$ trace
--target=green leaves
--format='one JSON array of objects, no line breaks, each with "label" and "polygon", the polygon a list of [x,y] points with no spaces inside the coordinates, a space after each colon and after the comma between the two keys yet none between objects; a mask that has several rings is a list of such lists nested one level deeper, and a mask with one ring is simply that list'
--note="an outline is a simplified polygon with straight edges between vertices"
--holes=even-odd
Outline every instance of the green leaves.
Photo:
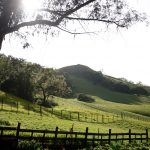
[{"label": "green leaves", "polygon": [[39,72],[35,75],[35,79],[34,81],[35,87],[34,85],[36,93],[35,96],[38,95],[42,96],[43,101],[46,102],[46,101],[50,95],[60,96],[61,97],[65,97],[71,93],[72,93],[71,88],[69,88],[67,84],[64,76],[60,74],[58,74],[52,69],[45,68],[41,68]]}]

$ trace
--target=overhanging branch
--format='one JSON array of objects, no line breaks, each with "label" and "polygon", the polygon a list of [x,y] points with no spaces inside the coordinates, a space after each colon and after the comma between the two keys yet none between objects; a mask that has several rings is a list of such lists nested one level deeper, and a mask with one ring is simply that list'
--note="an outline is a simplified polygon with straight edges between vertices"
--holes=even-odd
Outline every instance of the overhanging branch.
[{"label": "overhanging branch", "polygon": [[9,28],[6,29],[5,34],[12,33],[10,32],[18,31],[20,28],[29,26],[42,25],[55,26],[59,25],[55,22],[53,22],[46,20],[36,20],[34,21],[24,22],[17,25],[13,27]]}]

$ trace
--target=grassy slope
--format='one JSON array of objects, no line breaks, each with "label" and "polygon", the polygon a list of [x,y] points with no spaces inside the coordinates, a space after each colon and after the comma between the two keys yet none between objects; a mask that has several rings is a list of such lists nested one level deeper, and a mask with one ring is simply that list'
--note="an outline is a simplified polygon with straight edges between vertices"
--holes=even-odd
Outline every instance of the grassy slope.
[{"label": "grassy slope", "polygon": [[[22,123],[22,128],[44,129],[53,129],[57,126],[62,130],[69,130],[74,124],[74,130],[79,131],[85,131],[85,127],[89,127],[90,132],[91,131],[97,132],[99,127],[101,133],[102,132],[108,132],[108,129],[111,128],[113,132],[127,132],[129,128],[133,129],[135,131],[141,131],[146,129],[144,128],[150,128],[150,122],[140,121],[128,118],[126,121],[119,121],[112,123],[98,123],[100,124],[94,123],[89,123],[76,121],[68,120],[64,120],[54,115],[52,115],[43,108],[43,114],[44,115],[40,116],[39,111],[39,106],[33,105],[30,103],[21,99],[8,95],[6,100],[6,97],[4,97],[4,101],[7,101],[8,104],[3,106],[4,110],[0,110],[0,121],[8,121],[12,126],[16,126],[18,121]],[[107,110],[110,107],[115,108],[120,107],[119,109],[124,107],[128,108],[128,104],[120,104],[112,102],[109,102],[96,97],[96,102],[91,105],[83,102],[80,102],[75,99],[65,99],[54,97],[54,101],[58,102],[59,106],[58,106],[54,109],[61,110],[68,110],[72,111],[89,112],[93,113],[95,112],[101,114],[106,114],[110,116],[113,115],[113,111],[108,113]],[[16,111],[16,107],[15,106],[11,108],[10,102],[14,104],[17,100],[19,104],[19,110],[18,114]],[[27,107],[23,107],[26,106],[28,105],[26,104],[30,104],[30,108],[31,110],[29,116],[28,114]],[[136,107],[136,104],[132,104],[133,108]],[[4,94],[0,92],[1,96]],[[145,106],[146,102],[142,104]],[[149,112],[147,109],[147,113]]]},{"label": "grassy slope", "polygon": [[95,85],[91,82],[87,80],[82,78],[78,78],[75,76],[70,75],[69,78],[72,83],[73,86],[74,84],[74,88],[75,92],[80,93],[84,93],[96,96],[97,102],[97,103],[91,105],[97,105],[102,108],[103,107],[108,110],[108,109],[111,110],[113,109],[123,111],[135,112],[135,113],[147,116],[150,116],[150,97],[133,95],[123,93],[115,92],[109,90],[100,86],[101,85]]}]

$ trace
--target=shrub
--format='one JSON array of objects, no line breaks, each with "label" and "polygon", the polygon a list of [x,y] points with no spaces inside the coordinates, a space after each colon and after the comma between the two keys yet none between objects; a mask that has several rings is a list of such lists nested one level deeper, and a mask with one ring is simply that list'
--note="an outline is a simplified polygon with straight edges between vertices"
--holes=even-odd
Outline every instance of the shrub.
[{"label": "shrub", "polygon": [[80,101],[86,102],[90,103],[95,102],[95,99],[88,95],[82,93],[78,95],[77,99]]},{"label": "shrub", "polygon": [[45,102],[41,99],[40,98],[35,100],[37,101],[35,102],[36,104],[41,105],[45,107],[49,107],[52,108],[50,107],[58,106],[58,103],[54,102],[56,101],[50,100],[46,100]]},{"label": "shrub", "polygon": [[9,121],[0,120],[0,125],[4,125],[9,126],[11,125]]},{"label": "shrub", "polygon": [[36,141],[32,140],[30,141],[20,141],[18,144],[18,145],[17,149],[20,150],[41,150],[41,148],[40,143],[39,145]]},{"label": "shrub", "polygon": [[52,100],[48,100],[42,103],[42,105],[46,107],[50,107],[50,108],[55,106],[59,106],[57,105],[59,104]]}]

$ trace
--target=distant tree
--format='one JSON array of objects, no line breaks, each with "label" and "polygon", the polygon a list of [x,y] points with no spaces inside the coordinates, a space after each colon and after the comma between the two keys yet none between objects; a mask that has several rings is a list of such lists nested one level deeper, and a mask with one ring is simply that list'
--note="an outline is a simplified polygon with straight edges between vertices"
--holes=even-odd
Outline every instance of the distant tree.
[{"label": "distant tree", "polygon": [[[84,27],[85,22],[98,22],[106,24],[106,26],[113,24],[119,27],[128,27],[134,23],[145,19],[142,14],[140,14],[136,11],[128,7],[124,0],[42,0],[41,8],[37,10],[29,17],[26,11],[23,7],[22,0],[1,0],[0,3],[0,48],[1,50],[3,40],[7,34],[14,33],[21,38],[27,38],[19,32],[21,28],[24,28],[24,31],[32,34],[37,31],[42,31],[46,36],[49,32],[53,34],[52,27],[55,27],[63,31],[73,34],[81,34],[86,32]],[[67,29],[67,25],[72,25],[70,24],[74,22],[78,22],[81,26],[82,30],[77,31],[78,27],[75,25],[73,30]],[[28,27],[34,26],[33,33],[31,33],[31,29],[23,27]],[[23,47],[29,47],[29,43],[26,42]],[[84,23],[83,25],[80,24]]]},{"label": "distant tree", "polygon": [[80,102],[81,101],[89,103],[95,102],[95,99],[90,96],[86,94],[80,93],[77,98]]},{"label": "distant tree", "polygon": [[61,75],[57,75],[55,71],[53,69],[45,68],[41,68],[41,70],[35,75],[34,82],[35,86],[34,84],[35,90],[34,89],[35,93],[35,97],[37,95],[41,98],[43,103],[47,103],[46,102],[48,99],[50,95],[58,96],[62,97],[66,97],[72,93],[71,88],[69,88],[66,82],[64,77]]},{"label": "distant tree", "polygon": [[117,82],[119,83],[116,83],[112,85],[112,89],[119,92],[127,93],[131,93],[131,91],[128,85],[121,82]]},{"label": "distant tree", "polygon": [[132,93],[139,95],[149,95],[148,91],[143,87],[142,86],[138,86],[132,89]]}]

